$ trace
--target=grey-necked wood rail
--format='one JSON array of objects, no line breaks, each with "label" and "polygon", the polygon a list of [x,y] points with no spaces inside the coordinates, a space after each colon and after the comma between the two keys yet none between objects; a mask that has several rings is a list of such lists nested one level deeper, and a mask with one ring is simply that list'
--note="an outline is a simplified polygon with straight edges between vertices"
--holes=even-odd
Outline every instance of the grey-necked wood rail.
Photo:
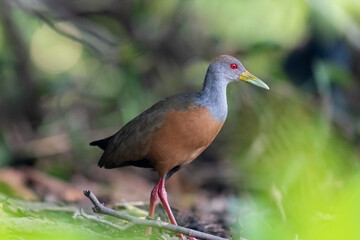
[{"label": "grey-necked wood rail", "polygon": [[171,223],[177,225],[168,202],[165,187],[165,180],[181,168],[195,159],[209,146],[221,129],[227,116],[227,108],[226,87],[228,83],[241,80],[269,90],[266,84],[247,71],[238,59],[227,55],[222,55],[209,65],[207,70],[202,91],[192,93],[183,93],[168,97],[152,106],[129,122],[116,133],[110,137],[90,143],[91,145],[100,147],[104,151],[98,163],[98,167],[112,168],[132,166],[154,169],[158,174],[159,180],[151,193],[150,199],[149,216],[153,218],[156,204],[159,197]]}]

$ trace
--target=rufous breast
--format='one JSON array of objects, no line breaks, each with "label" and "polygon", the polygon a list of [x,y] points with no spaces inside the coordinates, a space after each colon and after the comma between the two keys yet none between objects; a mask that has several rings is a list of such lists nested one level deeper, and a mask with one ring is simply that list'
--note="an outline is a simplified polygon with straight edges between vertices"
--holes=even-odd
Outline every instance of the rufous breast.
[{"label": "rufous breast", "polygon": [[177,166],[182,166],[191,162],[205,150],[212,142],[222,127],[224,122],[220,122],[211,115],[207,107],[202,107],[192,106],[185,110],[176,110],[169,112],[165,119],[163,126],[155,132],[150,141],[150,146],[147,158],[149,159],[159,174],[160,177],[164,177],[171,169]]}]

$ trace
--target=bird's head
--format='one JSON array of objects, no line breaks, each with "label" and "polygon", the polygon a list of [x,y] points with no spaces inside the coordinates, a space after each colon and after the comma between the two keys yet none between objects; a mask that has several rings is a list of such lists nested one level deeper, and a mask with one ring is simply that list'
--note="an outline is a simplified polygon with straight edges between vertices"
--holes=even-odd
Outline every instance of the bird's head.
[{"label": "bird's head", "polygon": [[210,71],[215,74],[219,76],[223,79],[229,82],[237,81],[241,80],[255,85],[262,88],[269,89],[269,87],[262,81],[247,71],[239,60],[231,56],[227,55],[221,55],[210,65],[209,70]]}]

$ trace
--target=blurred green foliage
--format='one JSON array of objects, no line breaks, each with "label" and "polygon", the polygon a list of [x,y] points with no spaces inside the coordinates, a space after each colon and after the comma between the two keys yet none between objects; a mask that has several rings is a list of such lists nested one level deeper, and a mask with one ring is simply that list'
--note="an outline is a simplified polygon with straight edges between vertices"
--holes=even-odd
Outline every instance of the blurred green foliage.
[{"label": "blurred green foliage", "polygon": [[[239,235],[247,239],[358,239],[360,234],[356,226],[360,220],[360,209],[357,203],[360,196],[359,185],[359,165],[357,153],[349,143],[333,131],[331,125],[323,115],[305,108],[296,101],[292,100],[282,104],[280,99],[269,101],[268,99],[254,108],[262,109],[265,102],[267,107],[261,115],[259,131],[249,147],[241,152],[238,158],[238,165],[241,172],[241,185],[250,192],[234,205],[238,218]],[[283,106],[279,109],[279,104]]]},{"label": "blurred green foliage", "polygon": [[[144,239],[144,228],[140,228],[134,227],[128,230],[120,232],[113,229],[107,226],[98,224],[94,221],[90,220],[85,220],[79,213],[78,207],[70,205],[64,206],[52,203],[42,203],[28,202],[6,198],[0,194],[1,205],[0,212],[0,237],[5,240],[18,238],[35,240],[44,239],[102,239],[106,240],[111,239]],[[99,217],[120,225],[122,225],[126,222],[109,217],[100,217]]]},{"label": "blurred green foliage", "polygon": [[193,10],[201,21],[205,26],[205,31],[214,36],[231,48],[236,48],[245,49],[254,45],[254,44],[268,42],[280,45],[284,48],[292,47],[301,41],[306,32],[307,17],[308,11],[306,3],[301,0],[292,1],[280,0],[275,1],[267,0],[262,0],[254,2],[249,0],[240,1],[232,0],[225,3],[220,1],[194,1],[192,4]]}]

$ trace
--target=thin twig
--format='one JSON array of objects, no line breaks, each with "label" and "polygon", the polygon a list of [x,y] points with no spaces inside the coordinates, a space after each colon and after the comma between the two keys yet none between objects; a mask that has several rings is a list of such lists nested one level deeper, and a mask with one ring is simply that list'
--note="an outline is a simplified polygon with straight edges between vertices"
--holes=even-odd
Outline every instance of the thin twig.
[{"label": "thin twig", "polygon": [[80,210],[80,216],[84,217],[86,219],[92,220],[105,224],[122,231],[127,229],[127,228],[131,227],[135,225],[134,223],[130,222],[129,223],[122,226],[120,226],[111,222],[108,221],[100,218],[99,216],[89,215],[84,212],[82,208]]},{"label": "thin twig", "polygon": [[100,203],[96,197],[90,190],[84,191],[84,195],[89,198],[94,205],[93,212],[108,215],[125,220],[135,225],[139,225],[167,230],[173,232],[183,234],[187,236],[192,237],[208,240],[227,240],[224,238],[215,236],[205,233],[187,228],[178,226],[158,220],[140,219],[127,214],[122,212],[113,210],[114,209],[107,208],[102,204]]}]

